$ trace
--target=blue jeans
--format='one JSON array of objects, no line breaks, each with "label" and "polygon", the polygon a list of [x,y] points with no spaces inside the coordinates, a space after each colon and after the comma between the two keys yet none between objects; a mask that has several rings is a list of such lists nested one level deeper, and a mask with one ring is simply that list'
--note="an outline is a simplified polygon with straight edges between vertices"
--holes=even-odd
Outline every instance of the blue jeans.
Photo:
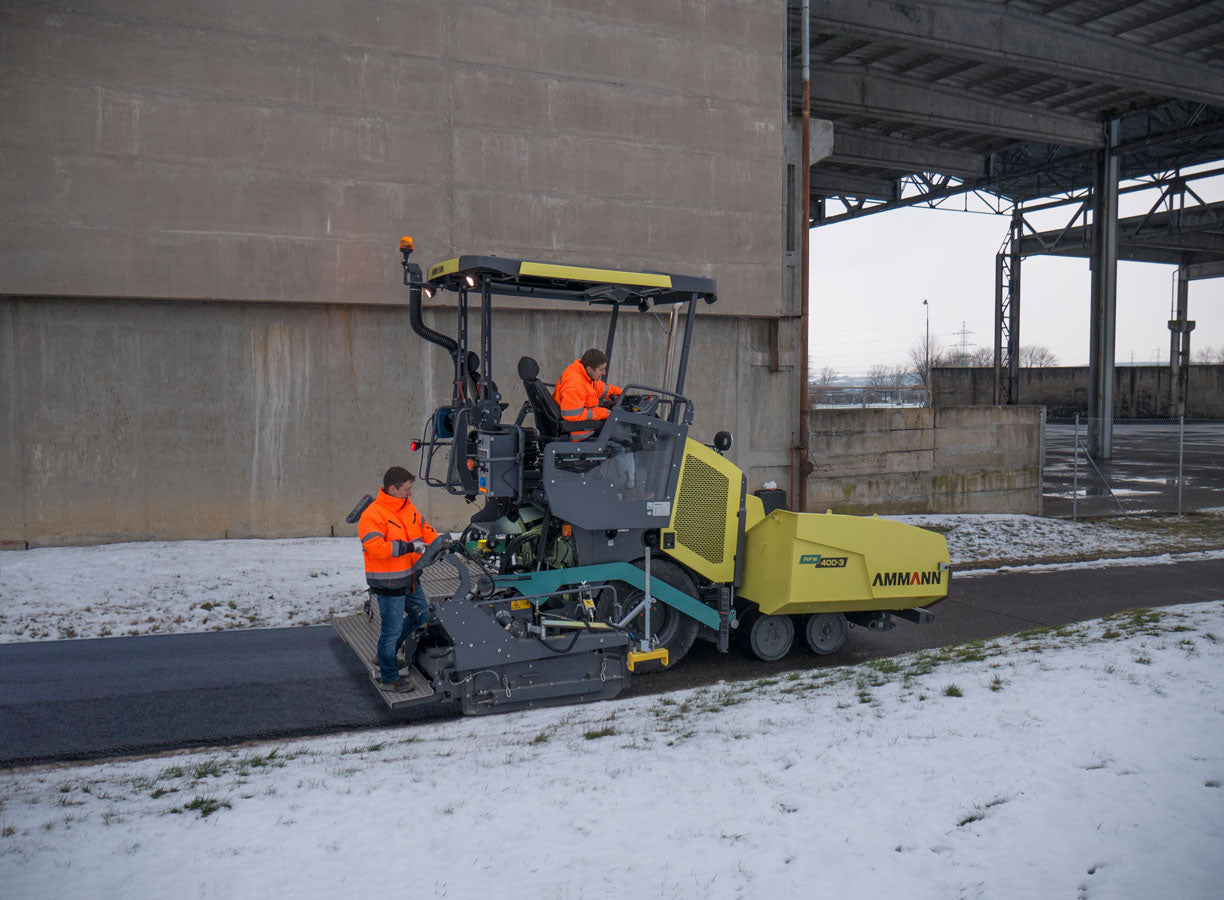
[{"label": "blue jeans", "polygon": [[415,631],[430,619],[428,603],[418,583],[405,593],[392,595],[377,595],[381,620],[381,628],[377,653],[381,679],[387,684],[396,681],[400,678],[395,658],[398,647],[413,635]]}]

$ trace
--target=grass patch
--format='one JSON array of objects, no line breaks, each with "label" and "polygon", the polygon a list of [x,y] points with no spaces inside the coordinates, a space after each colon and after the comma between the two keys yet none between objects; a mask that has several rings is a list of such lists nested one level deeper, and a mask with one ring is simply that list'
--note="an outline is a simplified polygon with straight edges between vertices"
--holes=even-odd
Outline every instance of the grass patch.
[{"label": "grass patch", "polygon": [[882,674],[888,675],[898,673],[902,671],[902,664],[895,658],[889,657],[880,659],[868,661],[865,666]]},{"label": "grass patch", "polygon": [[230,802],[212,797],[197,795],[193,800],[183,806],[183,810],[187,810],[197,812],[203,817],[207,817],[223,808],[227,809],[231,808]]},{"label": "grass patch", "polygon": [[371,752],[379,752],[384,748],[385,743],[380,742],[358,747],[344,747],[341,751],[341,755],[352,754],[359,754]]},{"label": "grass patch", "polygon": [[584,738],[588,740],[592,740],[615,735],[617,732],[614,726],[605,726],[605,727],[584,732]]},{"label": "grass patch", "polygon": [[219,761],[215,760],[207,760],[199,764],[194,768],[192,778],[199,780],[209,777],[220,777],[224,771],[224,767]]},{"label": "grass patch", "polygon": [[942,692],[944,696],[951,697],[957,697],[955,698],[963,697],[963,693],[960,687],[954,683],[950,683],[943,688]]}]

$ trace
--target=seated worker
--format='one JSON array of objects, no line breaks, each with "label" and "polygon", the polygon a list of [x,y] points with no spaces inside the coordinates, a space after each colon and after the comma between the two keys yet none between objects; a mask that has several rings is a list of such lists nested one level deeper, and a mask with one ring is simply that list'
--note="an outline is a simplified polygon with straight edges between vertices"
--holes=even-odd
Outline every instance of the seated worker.
[{"label": "seated worker", "polygon": [[[591,348],[570,364],[563,372],[554,389],[554,397],[564,419],[574,422],[607,420],[610,408],[623,389],[607,384],[602,380],[606,375],[608,358],[602,350]],[[609,448],[621,488],[626,491],[633,491],[635,478],[634,457],[619,444],[610,444]],[[577,441],[591,437],[595,431],[572,432],[571,439]]]},{"label": "seated worker", "polygon": [[[565,369],[555,386],[554,397],[560,408],[562,417],[569,421],[599,421],[609,418],[609,408],[615,398],[621,394],[621,388],[607,384],[602,380],[606,375],[608,359],[603,351],[593,348],[588,350]],[[573,432],[572,440],[582,440],[593,435],[593,431]]]}]

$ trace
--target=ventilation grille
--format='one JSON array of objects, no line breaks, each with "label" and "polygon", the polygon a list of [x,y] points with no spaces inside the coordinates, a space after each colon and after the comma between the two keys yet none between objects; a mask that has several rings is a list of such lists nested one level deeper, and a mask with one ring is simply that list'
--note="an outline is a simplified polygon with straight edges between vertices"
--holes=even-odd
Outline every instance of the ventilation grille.
[{"label": "ventilation grille", "polygon": [[712,563],[723,563],[728,499],[730,480],[714,468],[689,454],[684,460],[680,489],[678,494],[674,528],[679,544]]}]

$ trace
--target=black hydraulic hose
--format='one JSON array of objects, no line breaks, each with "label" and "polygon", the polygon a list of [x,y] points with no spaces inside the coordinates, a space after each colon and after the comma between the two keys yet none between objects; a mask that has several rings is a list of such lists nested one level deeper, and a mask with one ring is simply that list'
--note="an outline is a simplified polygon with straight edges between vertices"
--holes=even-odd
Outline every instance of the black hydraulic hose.
[{"label": "black hydraulic hose", "polygon": [[412,250],[410,246],[406,249],[401,243],[401,251],[403,255],[403,270],[404,284],[410,287],[409,304],[410,324],[414,332],[426,341],[442,347],[450,356],[454,369],[454,381],[458,389],[460,379],[461,362],[459,346],[456,340],[429,327],[423,322],[421,307],[423,289],[421,269],[418,265],[408,260]]},{"label": "black hydraulic hose", "polygon": [[410,289],[410,323],[413,331],[425,340],[441,347],[452,357],[452,361],[457,361],[458,343],[454,339],[432,329],[423,322],[421,310],[422,286],[420,282],[414,279],[409,283]]},{"label": "black hydraulic hose", "polygon": [[539,571],[542,569],[545,552],[547,548],[552,520],[551,507],[546,506],[544,510],[544,516],[537,551],[537,557],[535,571]]},{"label": "black hydraulic hose", "polygon": [[575,646],[580,636],[580,632],[575,631],[571,640],[564,648],[551,647],[544,638],[536,634],[532,634],[532,637],[544,647],[550,651],[559,655],[569,653]]}]

